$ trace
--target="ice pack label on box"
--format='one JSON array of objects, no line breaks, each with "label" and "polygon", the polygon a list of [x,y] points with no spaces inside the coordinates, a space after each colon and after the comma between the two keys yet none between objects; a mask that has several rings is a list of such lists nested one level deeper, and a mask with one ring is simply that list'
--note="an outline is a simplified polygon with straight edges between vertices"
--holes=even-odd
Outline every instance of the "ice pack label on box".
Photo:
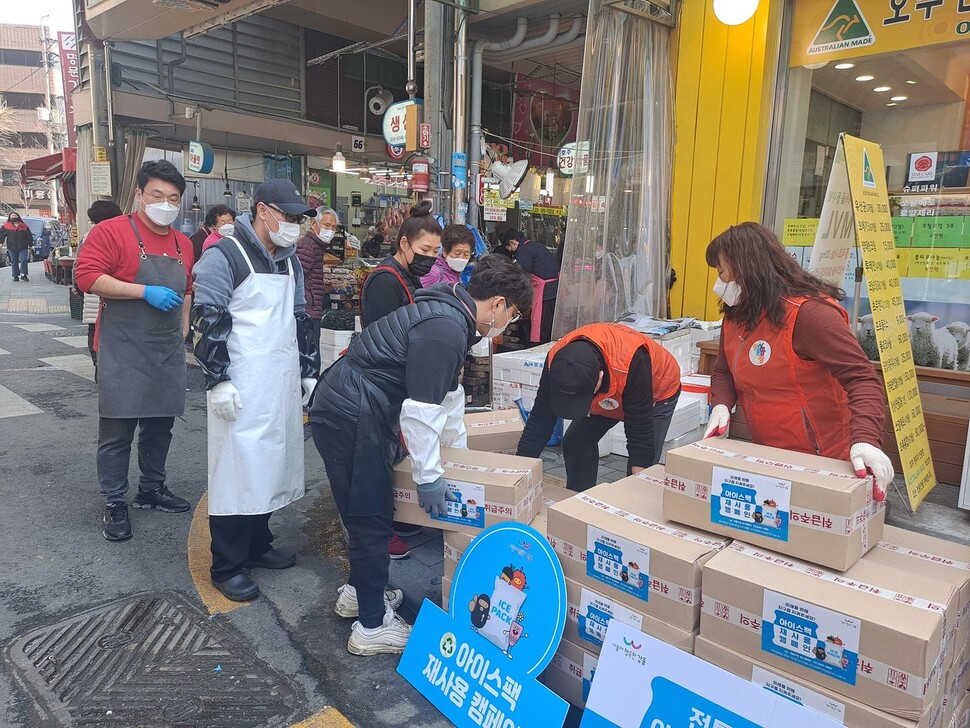
[{"label": "ice pack label on box", "polygon": [[851,685],[855,685],[861,625],[860,620],[819,606],[767,590],[764,594],[762,621],[762,650]]},{"label": "ice pack label on box", "polygon": [[455,499],[447,501],[447,510],[446,515],[439,517],[432,515],[432,520],[439,520],[461,525],[484,528],[485,524],[485,485],[460,481],[445,480],[446,486]]},{"label": "ice pack label on box", "polygon": [[752,666],[752,673],[751,682],[792,701],[827,716],[840,724],[844,725],[845,717],[845,704],[783,678],[758,666]]},{"label": "ice pack label on box", "polygon": [[715,466],[712,470],[711,511],[711,522],[766,537],[788,542],[791,486],[791,481]]},{"label": "ice pack label on box", "polygon": [[586,570],[588,576],[634,596],[646,602],[649,598],[649,570],[650,548],[589,525],[587,532],[587,549]]},{"label": "ice pack label on box", "polygon": [[584,588],[582,590],[578,616],[579,634],[580,638],[602,647],[609,622],[614,618],[639,630],[642,626],[642,616],[627,608]]}]

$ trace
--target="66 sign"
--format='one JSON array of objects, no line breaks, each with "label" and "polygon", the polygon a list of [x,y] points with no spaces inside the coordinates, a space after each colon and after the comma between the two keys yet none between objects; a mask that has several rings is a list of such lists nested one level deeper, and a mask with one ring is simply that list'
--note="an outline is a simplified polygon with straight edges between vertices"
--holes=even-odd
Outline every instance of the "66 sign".
[{"label": "66 sign", "polygon": [[582,174],[587,172],[589,168],[589,142],[573,142],[565,145],[560,149],[558,156],[558,166],[560,171],[565,175],[570,176],[578,173]]}]

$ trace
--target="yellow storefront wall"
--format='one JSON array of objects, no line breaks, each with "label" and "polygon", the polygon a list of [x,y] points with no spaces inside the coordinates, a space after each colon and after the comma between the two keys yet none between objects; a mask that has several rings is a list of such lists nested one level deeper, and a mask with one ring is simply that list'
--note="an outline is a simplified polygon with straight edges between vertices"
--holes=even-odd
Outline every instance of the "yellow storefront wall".
[{"label": "yellow storefront wall", "polygon": [[671,230],[671,263],[679,278],[670,293],[672,315],[715,319],[720,317],[716,297],[710,292],[716,274],[705,263],[705,249],[712,238],[729,226],[747,220],[760,221],[767,160],[771,104],[777,65],[784,3],[762,0],[754,17],[739,26],[727,27],[714,16],[711,0],[684,0],[674,42],[675,90],[675,144],[674,148]]}]

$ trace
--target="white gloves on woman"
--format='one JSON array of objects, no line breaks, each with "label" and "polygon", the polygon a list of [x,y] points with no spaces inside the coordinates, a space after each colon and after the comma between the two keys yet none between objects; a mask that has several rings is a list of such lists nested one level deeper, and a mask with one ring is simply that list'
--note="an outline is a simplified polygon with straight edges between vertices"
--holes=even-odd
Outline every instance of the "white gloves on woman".
[{"label": "white gloves on woman", "polygon": [[857,476],[865,477],[870,471],[874,477],[873,496],[876,501],[881,502],[885,500],[887,488],[894,478],[894,468],[888,456],[879,449],[869,443],[857,443],[850,446],[850,461]]},{"label": "white gloves on woman", "polygon": [[209,406],[214,416],[225,421],[235,421],[237,411],[243,409],[238,391],[232,383],[228,381],[217,383],[209,392],[207,397]]},{"label": "white gloves on woman", "polygon": [[706,430],[703,437],[706,439],[713,436],[722,437],[727,436],[731,418],[731,414],[729,408],[724,405],[720,404],[713,407]]}]

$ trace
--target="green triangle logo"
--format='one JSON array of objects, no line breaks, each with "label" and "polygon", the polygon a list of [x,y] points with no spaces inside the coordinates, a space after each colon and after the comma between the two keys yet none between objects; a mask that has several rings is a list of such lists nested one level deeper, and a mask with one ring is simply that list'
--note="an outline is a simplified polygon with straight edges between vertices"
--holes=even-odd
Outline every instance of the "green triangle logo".
[{"label": "green triangle logo", "polygon": [[870,161],[865,147],[863,147],[863,186],[869,188],[876,188],[877,184],[875,179]]},{"label": "green triangle logo", "polygon": [[820,27],[808,51],[810,55],[826,53],[871,45],[876,41],[871,29],[855,0],[836,0],[831,10]]}]

